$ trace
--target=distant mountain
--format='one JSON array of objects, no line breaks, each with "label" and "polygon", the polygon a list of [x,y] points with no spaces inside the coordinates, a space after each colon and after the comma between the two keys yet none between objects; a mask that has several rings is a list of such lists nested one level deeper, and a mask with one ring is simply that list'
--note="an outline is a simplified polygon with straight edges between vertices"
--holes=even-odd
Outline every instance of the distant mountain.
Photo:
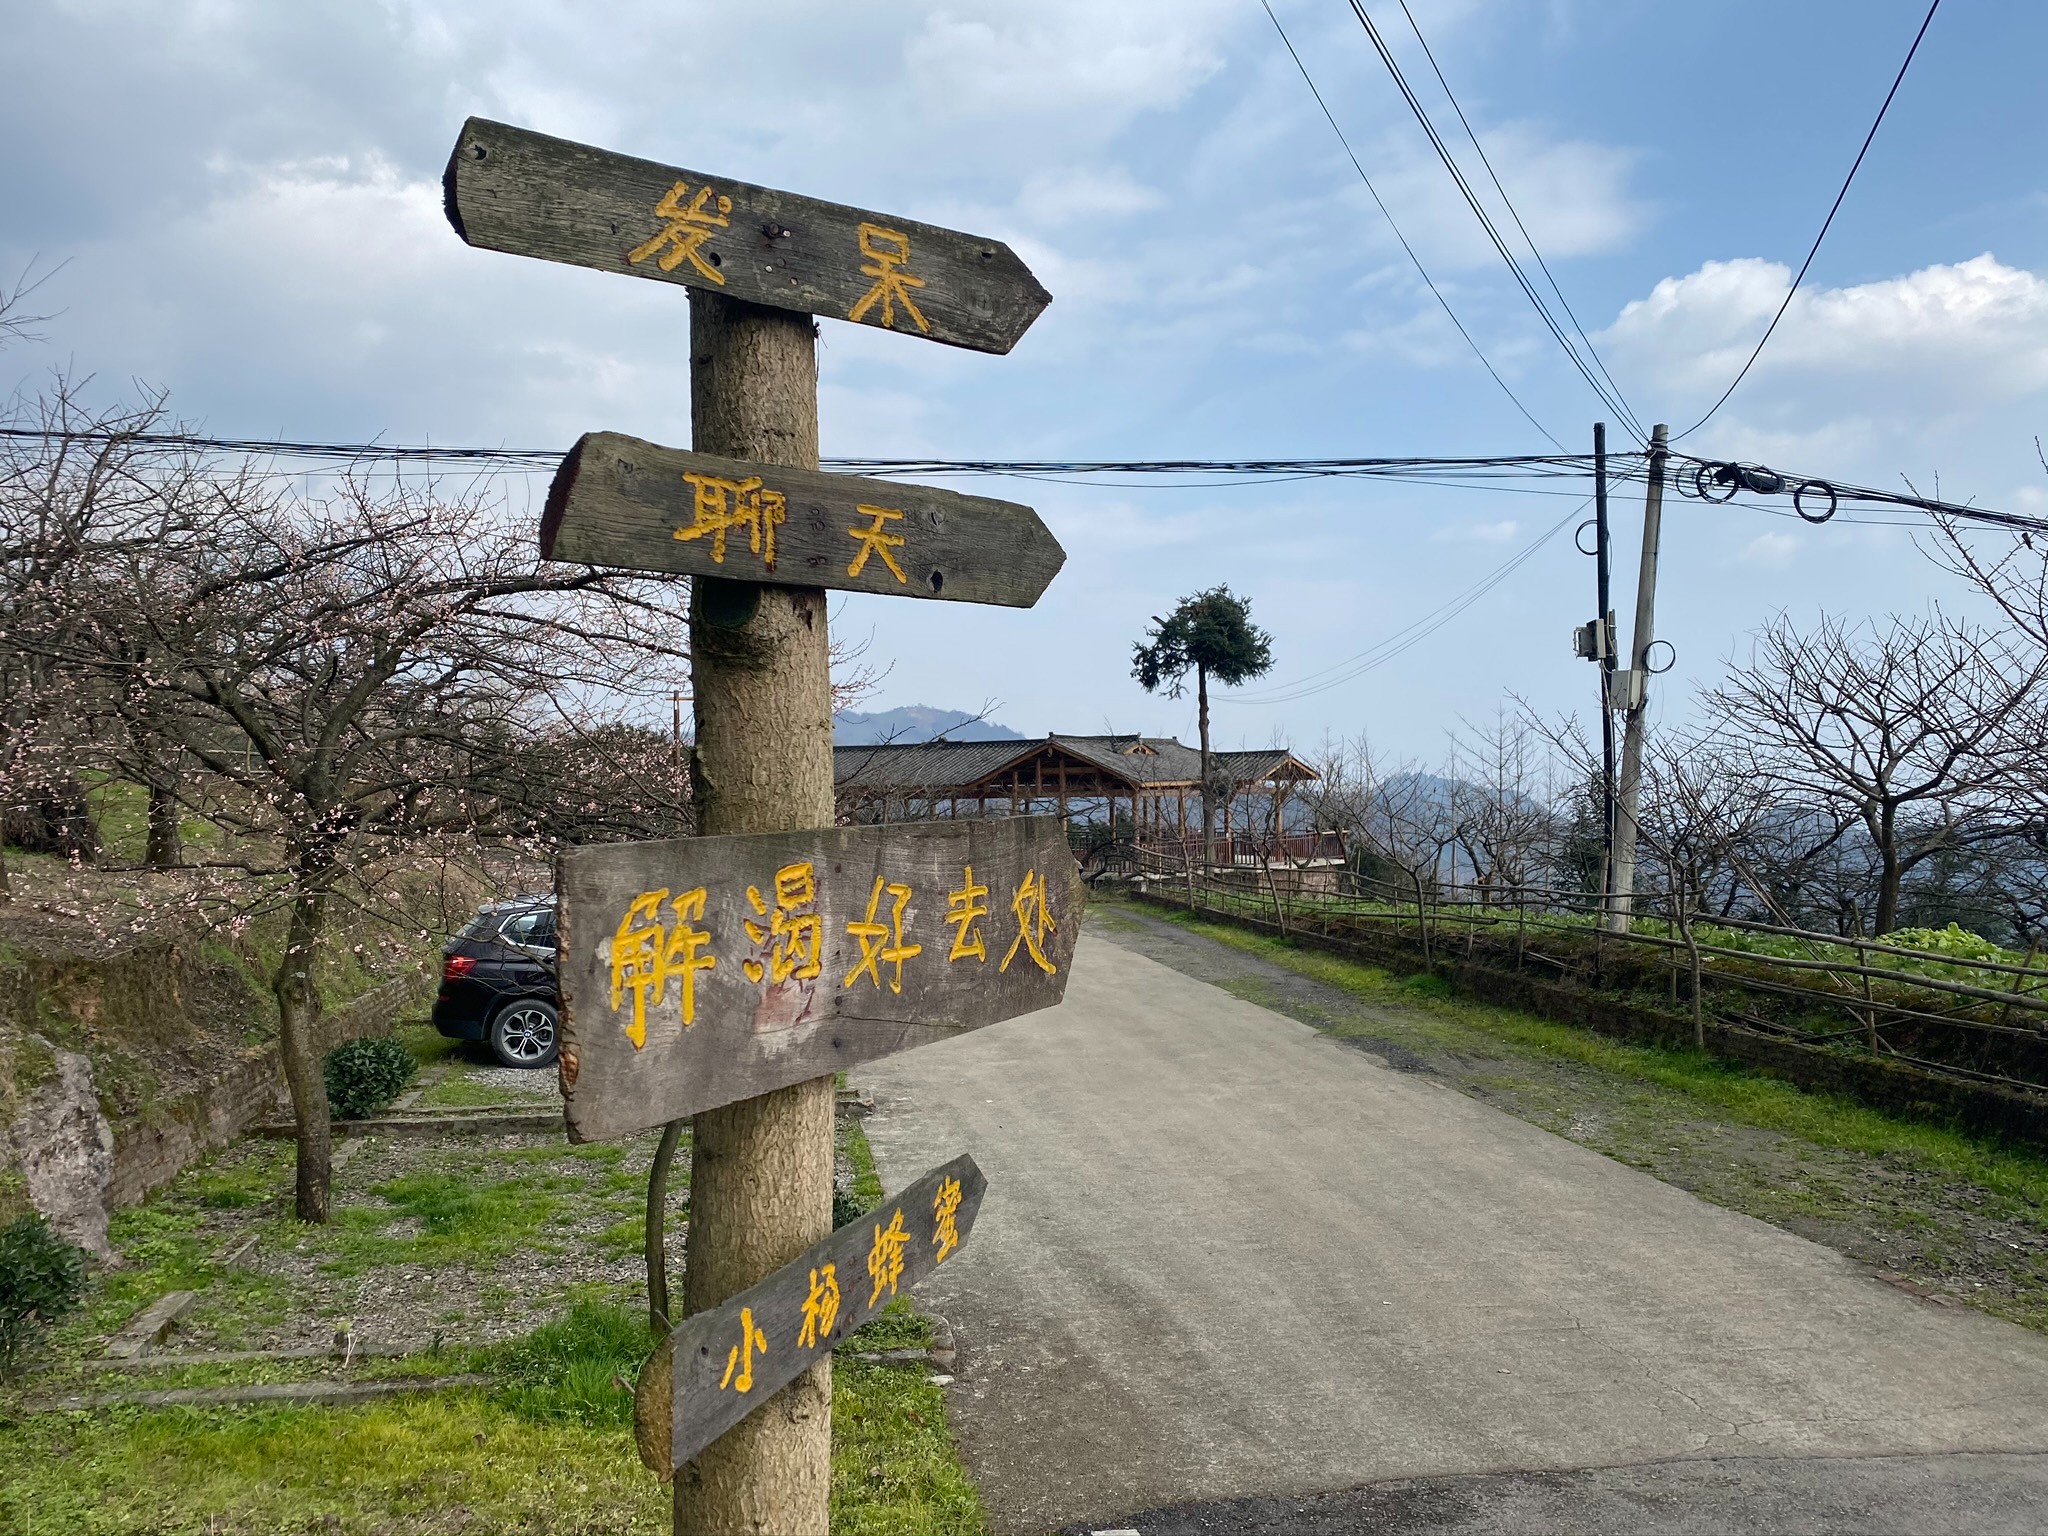
[{"label": "distant mountain", "polygon": [[834,743],[839,746],[927,742],[941,737],[955,741],[1023,740],[1022,734],[1002,725],[976,718],[967,712],[914,705],[874,713],[842,712],[834,716]]}]

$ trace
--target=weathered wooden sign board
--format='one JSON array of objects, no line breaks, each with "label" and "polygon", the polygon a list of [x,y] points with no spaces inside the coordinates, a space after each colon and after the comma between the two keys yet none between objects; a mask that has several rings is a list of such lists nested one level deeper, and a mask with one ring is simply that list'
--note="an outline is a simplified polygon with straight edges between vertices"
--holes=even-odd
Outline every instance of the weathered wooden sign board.
[{"label": "weathered wooden sign board", "polygon": [[1060,1002],[1085,901],[1075,864],[1056,817],[1013,817],[589,846],[566,851],[557,863],[562,1045],[559,1066],[570,1139],[588,1141],[622,1136]]},{"label": "weathered wooden sign board", "polygon": [[895,1297],[926,1277],[967,1242],[987,1184],[972,1157],[963,1155],[932,1171],[876,1210],[842,1228],[772,1275],[716,1308],[691,1316],[671,1333],[642,1370],[635,1393],[635,1438],[643,1461],[665,1479],[800,1374]]},{"label": "weathered wooden sign board", "polygon": [[756,464],[672,449],[610,432],[581,437],[557,472],[547,499],[539,538],[543,557],[592,564],[986,604],[1031,606],[1064,563],[1065,553],[1031,507],[914,485]]},{"label": "weathered wooden sign board", "polygon": [[1007,353],[1051,298],[1006,243],[645,160],[474,117],[463,128],[444,176],[444,209],[457,234],[473,246],[709,289],[746,301],[870,325],[984,352]]}]

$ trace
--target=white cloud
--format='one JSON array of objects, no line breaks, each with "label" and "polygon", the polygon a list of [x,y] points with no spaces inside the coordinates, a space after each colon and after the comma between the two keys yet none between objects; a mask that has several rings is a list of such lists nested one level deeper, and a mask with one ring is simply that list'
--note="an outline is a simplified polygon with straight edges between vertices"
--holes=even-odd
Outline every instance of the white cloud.
[{"label": "white cloud", "polygon": [[1790,533],[1769,532],[1759,535],[1750,541],[1739,558],[1741,563],[1757,565],[1772,569],[1779,569],[1788,566],[1801,545],[1799,539]]},{"label": "white cloud", "polygon": [[1440,528],[1430,536],[1434,542],[1464,542],[1490,544],[1503,544],[1513,539],[1521,526],[1518,520],[1510,518],[1487,522],[1451,524]]},{"label": "white cloud", "polygon": [[[1900,277],[1839,288],[1804,289],[1796,296],[1743,389],[1752,396],[1774,386],[1797,388],[1809,403],[1805,415],[1826,419],[1830,402],[1843,400],[1941,413],[1976,404],[2008,401],[2048,387],[2048,280],[1985,254],[1957,263],[1932,265]],[[1627,304],[1600,341],[1629,376],[1673,392],[1719,391],[1738,371],[1777,308],[1792,277],[1787,266],[1754,258],[1706,263],[1692,274],[1660,281],[1648,297]]]},{"label": "white cloud", "polygon": [[[1638,157],[1633,151],[1609,145],[1553,138],[1536,125],[1512,122],[1479,134],[1488,157],[1541,252],[1553,263],[1573,257],[1602,254],[1623,248],[1643,228],[1650,208],[1630,191],[1629,178]],[[1374,181],[1401,227],[1433,270],[1498,266],[1500,258],[1435,155],[1417,142],[1412,124],[1397,128],[1381,142],[1380,163],[1393,162],[1395,169],[1375,172]],[[1518,232],[1468,145],[1453,145],[1453,153],[1513,251],[1528,262]]]},{"label": "white cloud", "polygon": [[1119,218],[1159,208],[1166,201],[1157,190],[1137,183],[1125,170],[1115,166],[1089,167],[1084,165],[1060,171],[1036,174],[1026,183],[1018,199],[1018,213],[1035,225],[1062,226],[1079,221]]},{"label": "white cloud", "polygon": [[1219,34],[1239,9],[1225,0],[1122,0],[1111,6],[1096,0],[1043,0],[1021,7],[1003,0],[975,0],[934,9],[904,48],[905,63],[913,79],[940,85],[950,115],[1006,119],[1020,115],[1090,116],[1118,124],[1145,110],[1175,105],[1192,89],[1222,68]]}]

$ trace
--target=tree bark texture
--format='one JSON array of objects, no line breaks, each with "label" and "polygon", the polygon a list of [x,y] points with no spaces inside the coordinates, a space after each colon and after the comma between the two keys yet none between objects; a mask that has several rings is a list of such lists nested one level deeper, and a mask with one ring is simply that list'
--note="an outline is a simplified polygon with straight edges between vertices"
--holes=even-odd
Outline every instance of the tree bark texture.
[{"label": "tree bark texture", "polygon": [[300,1220],[322,1224],[328,1222],[331,1169],[330,1111],[319,1044],[321,1005],[310,971],[325,919],[325,894],[317,890],[303,890],[293,899],[285,953],[273,984],[280,1017],[280,1055],[293,1106],[296,1139],[295,1211]]},{"label": "tree bark texture", "polygon": [[[694,772],[698,830],[707,835],[793,830],[834,824],[826,597],[822,590],[702,579],[693,584],[690,625],[696,734]],[[694,1116],[685,1283],[686,1312],[714,1307],[791,1260],[831,1231],[834,1083],[829,1076]],[[808,469],[817,467],[815,324],[808,318],[695,291],[691,294],[692,446],[700,452]],[[830,1472],[831,1363],[828,1355],[677,1473],[674,1508],[677,1536],[822,1536],[827,1531]]]},{"label": "tree bark texture", "polygon": [[180,820],[181,808],[177,797],[174,770],[160,766],[154,770],[148,789],[146,861],[150,868],[160,870],[174,868],[183,862]]}]

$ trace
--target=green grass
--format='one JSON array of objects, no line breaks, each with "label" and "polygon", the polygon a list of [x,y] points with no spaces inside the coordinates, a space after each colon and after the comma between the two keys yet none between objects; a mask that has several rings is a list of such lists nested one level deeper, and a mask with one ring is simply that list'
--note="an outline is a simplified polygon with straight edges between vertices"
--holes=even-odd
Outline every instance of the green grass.
[{"label": "green grass", "polygon": [[[414,1103],[419,1108],[452,1108],[478,1106],[511,1105],[521,1109],[546,1108],[553,1101],[531,1098],[522,1098],[497,1087],[459,1075],[452,1075],[429,1086]],[[552,1082],[551,1075],[543,1081]]]},{"label": "green grass", "polygon": [[422,1069],[450,1059],[463,1049],[463,1043],[441,1035],[425,1017],[398,1020],[392,1028],[392,1037],[405,1047]]},{"label": "green grass", "polygon": [[832,1529],[836,1536],[981,1536],[988,1523],[974,1488],[959,1461],[946,1422],[942,1393],[920,1368],[865,1364],[840,1358],[834,1365],[834,1437],[832,1463]]},{"label": "green grass", "polygon": [[1381,968],[1298,947],[1274,937],[1160,908],[1159,915],[1228,946],[1342,990],[1366,1002],[1398,1004],[1430,1022],[1422,1028],[1443,1048],[1460,1051],[1497,1040],[1531,1053],[1562,1059],[1678,1092],[1738,1122],[1786,1133],[1823,1146],[1894,1158],[1974,1182],[2039,1210],[2048,1206],[2048,1154],[1940,1126],[1897,1119],[1843,1097],[1808,1091],[1700,1053],[1625,1043],[1502,1008],[1452,997],[1439,978],[1400,979]]},{"label": "green grass", "polygon": [[537,1422],[631,1428],[632,1396],[620,1382],[632,1382],[656,1343],[644,1312],[589,1299],[574,1303],[568,1315],[521,1337],[477,1352],[472,1368],[490,1374],[500,1383],[493,1396],[503,1407]]},{"label": "green grass", "polygon": [[639,1213],[623,1217],[602,1230],[596,1238],[601,1249],[608,1254],[620,1256],[644,1252],[645,1243],[646,1218],[644,1208]]},{"label": "green grass", "polygon": [[849,1116],[840,1135],[840,1144],[854,1175],[853,1198],[863,1212],[873,1209],[882,1202],[884,1191],[870,1148],[858,1119]]},{"label": "green grass", "polygon": [[929,1348],[933,1341],[936,1328],[929,1318],[919,1312],[909,1296],[898,1296],[842,1342],[841,1348],[857,1351],[873,1351]]},{"label": "green grass", "polygon": [[[624,1388],[653,1345],[642,1314],[586,1298],[564,1317],[525,1336],[460,1357],[390,1364],[378,1374],[474,1369],[494,1377],[492,1387],[341,1408],[131,1410],[42,1415],[0,1425],[0,1532],[8,1536],[126,1536],[185,1531],[237,1536],[309,1531],[378,1533],[523,1531],[573,1536],[669,1532],[669,1492],[640,1466],[630,1438],[631,1396]],[[951,1443],[940,1392],[919,1369],[835,1363],[832,1523],[834,1531],[874,1536],[981,1536],[987,1524]],[[189,1380],[305,1379],[302,1366],[188,1372]]]},{"label": "green grass", "polygon": [[[463,1262],[478,1265],[500,1261],[533,1241],[559,1207],[555,1181],[529,1174],[509,1179],[488,1179],[481,1168],[422,1170],[371,1187],[383,1205],[347,1205],[336,1210],[329,1228],[306,1230],[305,1241],[329,1249],[328,1268],[335,1273],[358,1273],[376,1266],[399,1263],[441,1265]],[[415,1226],[412,1232],[393,1233],[390,1229],[403,1223]]]},{"label": "green grass", "polygon": [[[0,1489],[0,1531],[9,1536],[130,1536],[161,1532],[248,1536],[288,1532],[536,1531],[555,1536],[669,1532],[667,1491],[640,1468],[626,1428],[538,1420],[477,1392],[445,1393],[342,1409],[121,1410],[95,1415],[45,1415],[0,1429],[0,1450],[12,1472]],[[468,1510],[469,1521],[449,1523],[447,1512]]]}]

